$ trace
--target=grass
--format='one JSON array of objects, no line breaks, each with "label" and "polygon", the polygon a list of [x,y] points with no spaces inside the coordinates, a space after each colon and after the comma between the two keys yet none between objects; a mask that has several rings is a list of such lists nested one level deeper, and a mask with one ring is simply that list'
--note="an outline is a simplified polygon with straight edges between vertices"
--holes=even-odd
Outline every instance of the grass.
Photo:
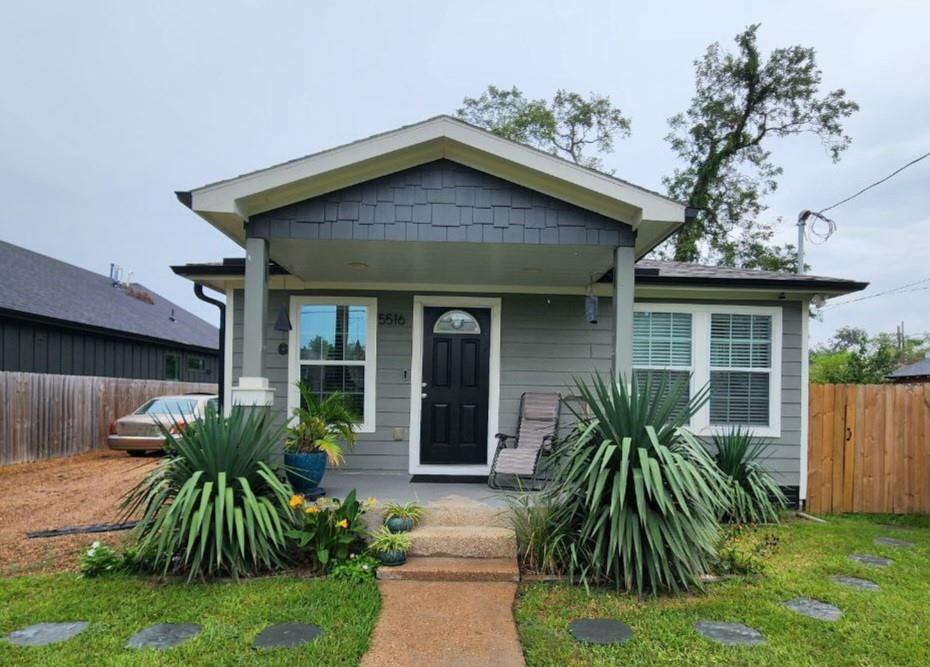
[{"label": "grass", "polygon": [[[895,666],[930,665],[930,518],[829,517],[829,526],[796,520],[764,531],[777,533],[781,541],[761,576],[740,577],[709,585],[706,594],[640,599],[598,589],[588,596],[583,588],[546,584],[521,586],[515,613],[528,667],[554,666],[677,665],[792,665]],[[570,620],[587,617],[615,618],[631,625],[635,638],[619,647],[597,647],[578,645],[568,633]],[[703,638],[692,629],[695,622],[704,619],[745,623],[765,634],[768,645],[748,648],[724,647]],[[804,596],[832,603],[844,611],[844,617],[834,624],[800,616],[782,606],[784,600]],[[881,592],[851,590],[832,583],[829,576],[842,574],[870,579],[882,585]],[[872,553],[890,557],[896,562],[888,568],[871,567],[847,560],[850,553]],[[873,539],[881,534],[915,542],[915,548],[901,549],[873,545]],[[882,527],[882,522],[895,524],[893,528]]]},{"label": "grass", "polygon": [[[71,574],[0,578],[0,636],[35,622],[90,620],[90,627],[77,637],[60,644],[41,648],[17,647],[0,640],[0,664],[55,666],[85,664],[126,665],[296,665],[355,666],[366,649],[381,603],[376,585],[284,577],[265,578],[239,583],[184,584],[178,583],[159,584],[132,576],[82,580]],[[139,629],[160,622],[194,622],[204,626],[200,635],[170,651],[134,651],[123,648],[127,639]],[[254,638],[266,625],[276,622],[306,622],[321,625],[324,635],[311,644],[291,649],[257,650],[250,647]]]}]

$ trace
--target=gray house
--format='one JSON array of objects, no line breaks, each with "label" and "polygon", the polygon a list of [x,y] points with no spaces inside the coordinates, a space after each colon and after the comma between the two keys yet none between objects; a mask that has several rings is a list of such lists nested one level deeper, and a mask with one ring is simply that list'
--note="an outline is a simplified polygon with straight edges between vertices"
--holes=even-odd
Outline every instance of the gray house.
[{"label": "gray house", "polygon": [[514,432],[521,393],[529,391],[571,392],[572,378],[588,374],[689,376],[692,393],[709,383],[713,397],[689,426],[703,436],[736,423],[748,426],[773,443],[768,464],[783,485],[806,492],[808,302],[861,290],[865,284],[840,279],[720,268],[641,259],[690,219],[686,207],[659,194],[443,116],[177,195],[187,207],[246,249],[244,259],[174,267],[179,274],[227,294],[226,392],[233,403],[270,405],[282,417],[298,404],[297,383],[302,380],[321,396],[336,390],[348,393],[361,417],[359,445],[347,459],[348,469],[397,471],[434,475],[487,475],[497,432]]}]

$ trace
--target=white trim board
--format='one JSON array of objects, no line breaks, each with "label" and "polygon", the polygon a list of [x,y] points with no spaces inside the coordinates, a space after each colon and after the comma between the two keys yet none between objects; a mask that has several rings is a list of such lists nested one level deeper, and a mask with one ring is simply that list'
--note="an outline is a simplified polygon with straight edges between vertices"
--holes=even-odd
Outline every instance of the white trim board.
[{"label": "white trim board", "polygon": [[[414,295],[413,310],[410,388],[411,386],[408,461],[408,473],[413,474],[463,475],[488,475],[496,448],[495,435],[499,430],[501,347],[501,298],[433,295]],[[491,323],[488,398],[488,440],[487,463],[483,465],[441,465],[420,463],[420,426],[422,406],[423,336],[424,310],[425,306],[490,308],[491,314]]]},{"label": "white trim board", "polygon": [[810,310],[809,301],[805,300],[801,305],[801,401],[800,412],[801,416],[800,431],[800,443],[801,451],[799,489],[799,499],[802,503],[806,502],[808,487],[809,427],[809,330]]},{"label": "white trim board", "polygon": [[323,296],[305,296],[295,295],[290,297],[289,314],[291,325],[288,340],[288,354],[287,417],[289,421],[300,400],[297,384],[300,378],[299,369],[299,346],[300,306],[305,305],[355,305],[367,307],[365,360],[364,364],[365,392],[364,414],[362,423],[357,426],[355,430],[360,433],[374,433],[376,428],[377,332],[378,313],[376,297]]}]

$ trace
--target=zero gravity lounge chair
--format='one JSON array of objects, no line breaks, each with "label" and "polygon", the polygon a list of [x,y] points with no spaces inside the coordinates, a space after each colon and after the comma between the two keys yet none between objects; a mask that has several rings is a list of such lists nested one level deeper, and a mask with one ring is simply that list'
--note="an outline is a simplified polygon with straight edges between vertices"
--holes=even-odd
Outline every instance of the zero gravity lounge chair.
[{"label": "zero gravity lounge chair", "polygon": [[516,435],[497,434],[498,444],[488,480],[489,487],[497,489],[508,488],[522,488],[521,479],[529,479],[532,488],[536,488],[538,468],[542,454],[550,450],[557,432],[561,398],[559,393],[528,393],[522,394]]}]

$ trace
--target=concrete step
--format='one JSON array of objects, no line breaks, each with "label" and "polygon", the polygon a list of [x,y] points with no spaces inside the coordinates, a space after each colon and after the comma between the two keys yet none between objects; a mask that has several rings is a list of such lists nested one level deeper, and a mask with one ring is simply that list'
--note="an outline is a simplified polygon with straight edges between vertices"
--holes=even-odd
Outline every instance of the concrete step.
[{"label": "concrete step", "polygon": [[381,580],[428,581],[439,582],[519,582],[519,570],[515,558],[462,558],[440,557],[411,557],[404,565],[393,567],[379,567],[377,577]]},{"label": "concrete step", "polygon": [[477,526],[510,528],[509,508],[492,506],[484,503],[460,496],[450,496],[428,503],[424,508],[424,514],[420,526],[425,527],[441,526],[450,527]]},{"label": "concrete step", "polygon": [[508,528],[489,526],[422,526],[409,533],[411,543],[410,556],[437,556],[461,558],[482,558],[486,559],[507,558],[516,558],[516,541],[514,531]]}]

